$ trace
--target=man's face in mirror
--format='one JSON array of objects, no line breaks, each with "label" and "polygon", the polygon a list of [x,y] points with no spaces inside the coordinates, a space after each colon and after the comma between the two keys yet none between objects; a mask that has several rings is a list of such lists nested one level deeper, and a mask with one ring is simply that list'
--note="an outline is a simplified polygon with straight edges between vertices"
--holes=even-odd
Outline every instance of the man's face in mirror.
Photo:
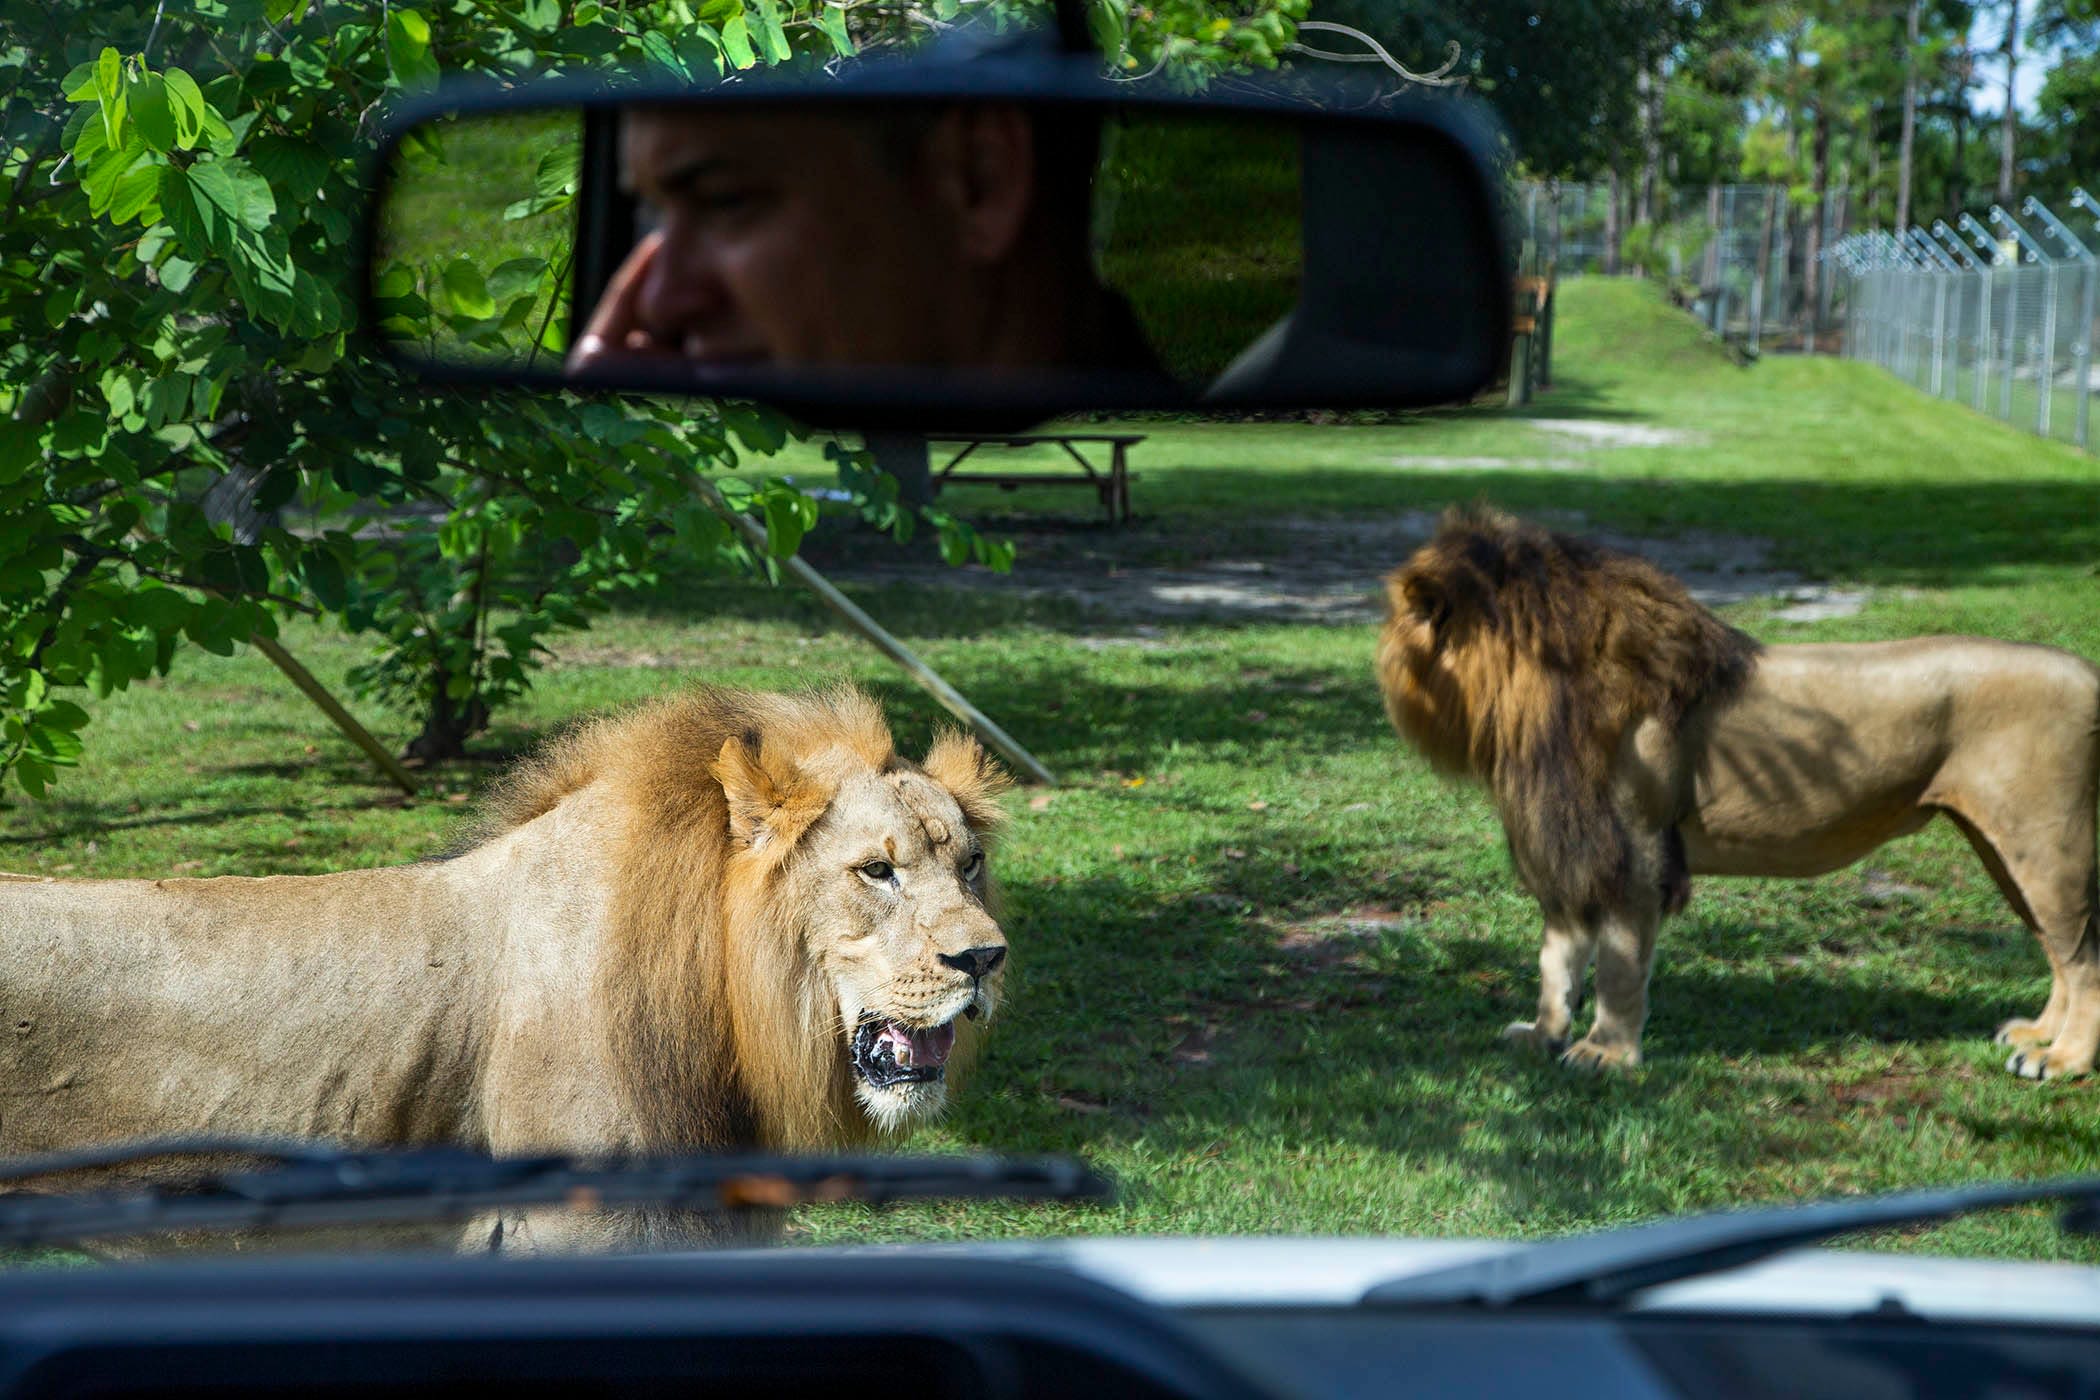
[{"label": "man's face in mirror", "polygon": [[630,108],[622,122],[622,181],[638,199],[648,231],[616,272],[570,356],[571,369],[611,368],[626,356],[673,357],[704,365],[964,366],[1052,364],[1067,360],[1077,333],[1073,289],[1093,286],[1084,238],[1085,210],[1047,210],[1039,187],[1036,133],[1027,112],[1011,105],[977,104],[922,111]]}]

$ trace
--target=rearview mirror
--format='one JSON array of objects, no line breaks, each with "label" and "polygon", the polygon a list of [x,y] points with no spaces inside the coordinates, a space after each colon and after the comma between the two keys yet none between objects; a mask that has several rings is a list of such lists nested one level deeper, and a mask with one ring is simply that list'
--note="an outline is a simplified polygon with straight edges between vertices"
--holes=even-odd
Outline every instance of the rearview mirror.
[{"label": "rearview mirror", "polygon": [[391,122],[367,236],[364,325],[389,354],[429,379],[756,398],[828,427],[1019,425],[1067,410],[1381,408],[1459,401],[1495,380],[1507,356],[1512,269],[1478,111],[1449,97],[1369,112],[1323,111],[1298,88],[1238,86],[1230,96],[1153,93],[1099,78],[1089,61],[1040,56],[1025,64],[871,65],[845,79],[753,81],[703,88],[628,81],[445,92]]}]

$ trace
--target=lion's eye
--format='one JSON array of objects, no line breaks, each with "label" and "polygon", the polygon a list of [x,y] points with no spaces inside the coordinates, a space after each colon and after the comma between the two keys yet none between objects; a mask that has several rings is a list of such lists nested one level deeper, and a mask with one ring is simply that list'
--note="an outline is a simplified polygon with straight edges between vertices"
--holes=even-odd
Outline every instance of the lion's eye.
[{"label": "lion's eye", "polygon": [[960,868],[961,875],[967,881],[975,881],[983,871],[985,864],[985,858],[982,850],[972,851]]},{"label": "lion's eye", "polygon": [[879,883],[886,883],[894,877],[894,869],[887,861],[875,860],[858,867],[860,873],[869,880]]}]

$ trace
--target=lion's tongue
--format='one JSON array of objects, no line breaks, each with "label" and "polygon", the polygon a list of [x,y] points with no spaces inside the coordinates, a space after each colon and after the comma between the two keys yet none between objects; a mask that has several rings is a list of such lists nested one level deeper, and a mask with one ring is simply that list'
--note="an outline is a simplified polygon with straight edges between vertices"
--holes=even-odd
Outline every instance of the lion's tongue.
[{"label": "lion's tongue", "polygon": [[951,1051],[956,1032],[952,1023],[926,1030],[911,1030],[892,1023],[884,1028],[883,1038],[891,1043],[895,1061],[900,1067],[939,1066],[944,1064]]}]

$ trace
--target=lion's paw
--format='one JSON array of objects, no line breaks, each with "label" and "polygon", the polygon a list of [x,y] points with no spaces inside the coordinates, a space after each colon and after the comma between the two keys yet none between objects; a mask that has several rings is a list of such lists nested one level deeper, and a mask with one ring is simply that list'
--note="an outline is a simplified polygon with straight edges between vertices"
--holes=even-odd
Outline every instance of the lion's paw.
[{"label": "lion's paw", "polygon": [[1637,1045],[1598,1042],[1588,1036],[1567,1048],[1560,1061],[1564,1067],[1587,1071],[1621,1070],[1636,1067],[1640,1062],[1640,1054]]},{"label": "lion's paw", "polygon": [[1994,1044],[2023,1047],[2046,1044],[2052,1037],[2042,1029],[2038,1021],[2028,1018],[2013,1018],[2002,1024],[1993,1035]]},{"label": "lion's paw", "polygon": [[2093,1066],[2090,1055],[2081,1060],[2068,1054],[2060,1055],[2051,1048],[2037,1045],[2024,1048],[2015,1052],[2006,1062],[2006,1071],[2023,1078],[2038,1081],[2079,1076],[2090,1072]]},{"label": "lion's paw", "polygon": [[1565,1037],[1541,1030],[1535,1022],[1519,1021],[1508,1024],[1501,1033],[1501,1039],[1512,1044],[1525,1046],[1548,1055],[1559,1056],[1567,1049],[1568,1043]]}]

